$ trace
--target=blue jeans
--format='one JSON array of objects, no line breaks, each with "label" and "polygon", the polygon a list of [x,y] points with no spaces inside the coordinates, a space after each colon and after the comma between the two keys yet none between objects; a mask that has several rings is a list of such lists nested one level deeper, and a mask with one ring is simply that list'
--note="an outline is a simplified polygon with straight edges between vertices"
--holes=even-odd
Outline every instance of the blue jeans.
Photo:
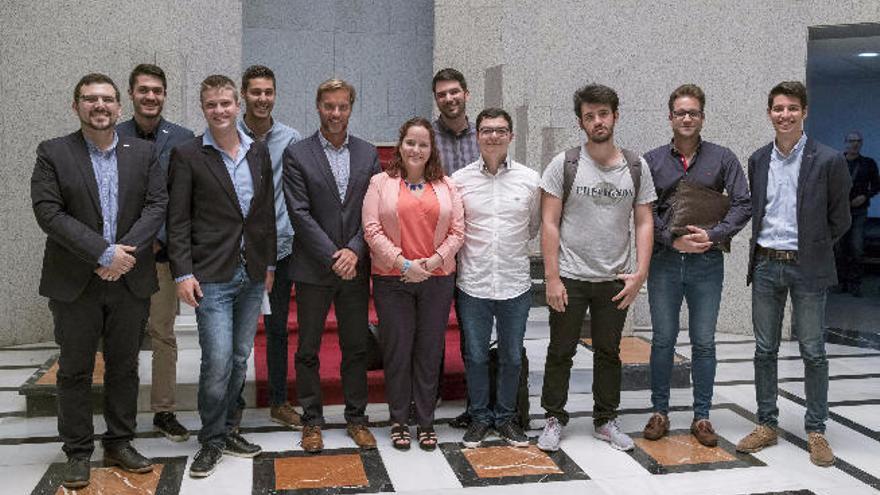
[{"label": "blue jeans", "polygon": [[675,346],[680,328],[680,311],[683,300],[687,301],[689,316],[688,330],[691,342],[694,419],[708,419],[712,400],[716,366],[715,333],[720,304],[724,274],[723,252],[713,249],[703,254],[684,254],[671,249],[663,248],[653,254],[648,281],[648,293],[653,332],[650,361],[650,371],[652,391],[651,399],[654,411],[667,414],[669,409],[670,379],[674,362]]},{"label": "blue jeans", "polygon": [[828,385],[828,364],[825,352],[824,318],[826,297],[826,289],[816,289],[805,285],[799,276],[798,265],[759,258],[754,269],[752,295],[752,315],[756,344],[754,360],[756,395],[758,410],[758,420],[760,424],[774,426],[778,425],[777,388],[777,357],[787,294],[791,294],[793,323],[797,328],[797,335],[801,355],[805,368],[805,388],[806,402],[805,429],[809,432],[824,432],[828,411],[827,397]]},{"label": "blue jeans", "polygon": [[[505,300],[495,300],[472,297],[459,290],[458,306],[465,339],[465,364],[470,414],[473,420],[485,424],[499,426],[512,419],[515,413],[521,370],[521,353],[531,301],[531,289],[519,296]],[[489,349],[493,323],[496,327],[499,360],[496,382],[496,398],[493,411],[489,409],[490,392],[489,369]]]},{"label": "blue jeans", "polygon": [[227,433],[238,425],[238,400],[246,378],[247,361],[252,351],[265,284],[263,280],[251,282],[243,266],[238,266],[230,282],[201,284],[203,295],[196,310],[197,322],[201,352],[201,362],[198,395],[198,408],[202,426],[198,441],[205,446],[223,447]]}]

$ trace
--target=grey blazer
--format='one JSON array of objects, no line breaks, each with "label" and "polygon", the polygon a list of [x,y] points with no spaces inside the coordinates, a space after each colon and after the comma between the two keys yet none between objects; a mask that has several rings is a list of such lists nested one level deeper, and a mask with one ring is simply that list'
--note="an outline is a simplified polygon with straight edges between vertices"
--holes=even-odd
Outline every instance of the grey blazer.
[{"label": "grey blazer", "polygon": [[349,135],[350,176],[344,202],[340,200],[337,185],[317,132],[311,136],[288,146],[283,155],[283,184],[286,203],[295,234],[289,272],[293,281],[322,285],[332,285],[341,279],[332,271],[334,252],[342,248],[349,248],[358,255],[357,278],[368,277],[370,271],[369,250],[364,242],[361,215],[363,201],[371,177],[380,171],[377,149],[371,144],[354,136]]},{"label": "grey blazer", "polygon": [[[820,289],[837,283],[837,279],[833,249],[834,243],[850,228],[849,193],[851,181],[847,166],[841,154],[829,147],[808,138],[804,148],[797,189],[798,261],[798,269],[804,283],[814,289]],[[750,241],[750,257],[747,284],[751,283],[755,264],[756,241],[761,228],[766,209],[769,164],[773,146],[772,142],[752,153],[748,161],[748,172],[752,201],[752,237]]]}]

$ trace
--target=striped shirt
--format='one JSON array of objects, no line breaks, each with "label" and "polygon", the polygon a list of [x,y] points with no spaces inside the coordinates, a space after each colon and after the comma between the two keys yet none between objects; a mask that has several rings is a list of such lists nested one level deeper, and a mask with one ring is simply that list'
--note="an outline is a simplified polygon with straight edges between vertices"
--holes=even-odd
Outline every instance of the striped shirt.
[{"label": "striped shirt", "polygon": [[448,128],[439,117],[432,123],[435,131],[435,138],[443,166],[446,175],[450,176],[456,171],[479,159],[480,155],[476,137],[477,133],[474,125],[468,120],[467,128],[457,133]]}]

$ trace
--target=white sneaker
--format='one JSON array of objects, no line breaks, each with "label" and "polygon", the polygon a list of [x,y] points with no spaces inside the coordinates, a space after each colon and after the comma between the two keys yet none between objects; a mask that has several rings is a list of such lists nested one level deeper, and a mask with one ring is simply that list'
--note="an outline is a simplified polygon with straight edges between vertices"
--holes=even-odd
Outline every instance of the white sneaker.
[{"label": "white sneaker", "polygon": [[537,447],[544,451],[558,451],[563,427],[557,418],[551,417],[546,419],[546,424],[537,442]]},{"label": "white sneaker", "polygon": [[594,437],[607,442],[614,448],[623,451],[628,451],[634,449],[634,443],[629,436],[620,431],[619,426],[616,419],[607,422],[601,426],[595,429],[593,435]]}]

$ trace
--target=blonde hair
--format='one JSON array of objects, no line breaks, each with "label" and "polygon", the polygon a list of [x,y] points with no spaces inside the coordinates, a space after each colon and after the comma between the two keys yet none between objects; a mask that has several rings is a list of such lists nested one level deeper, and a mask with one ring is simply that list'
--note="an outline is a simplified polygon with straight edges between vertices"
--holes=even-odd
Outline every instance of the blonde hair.
[{"label": "blonde hair", "polygon": [[316,99],[316,106],[320,103],[323,94],[329,92],[339,90],[346,90],[349,94],[349,102],[353,107],[356,96],[356,92],[354,87],[345,80],[333,78],[325,81],[320,84],[317,90]]}]

